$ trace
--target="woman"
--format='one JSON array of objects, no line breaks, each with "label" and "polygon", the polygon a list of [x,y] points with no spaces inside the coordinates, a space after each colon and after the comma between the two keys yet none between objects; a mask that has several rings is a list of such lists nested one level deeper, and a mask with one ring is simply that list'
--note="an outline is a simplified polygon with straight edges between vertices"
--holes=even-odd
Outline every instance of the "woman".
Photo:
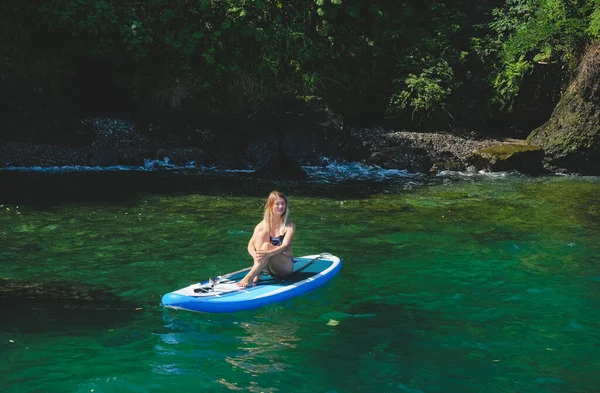
[{"label": "woman", "polygon": [[271,274],[281,276],[289,274],[293,272],[293,263],[292,244],[295,232],[295,224],[288,221],[289,209],[286,198],[283,193],[276,191],[272,191],[267,199],[265,207],[263,220],[255,227],[253,235],[248,244],[248,252],[253,258],[254,262],[253,266],[249,272],[237,285],[241,287],[246,287],[258,281],[262,271],[266,268]]}]

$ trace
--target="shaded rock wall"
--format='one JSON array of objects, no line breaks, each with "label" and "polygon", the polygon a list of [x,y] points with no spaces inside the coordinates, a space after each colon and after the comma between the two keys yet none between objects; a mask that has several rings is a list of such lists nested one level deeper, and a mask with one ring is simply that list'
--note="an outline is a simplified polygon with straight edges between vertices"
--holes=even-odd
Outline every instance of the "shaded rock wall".
[{"label": "shaded rock wall", "polygon": [[588,46],[582,59],[576,75],[573,81],[554,110],[549,120],[543,125],[532,132],[527,138],[527,142],[542,147],[546,154],[545,162],[549,169],[586,174],[600,174],[600,44]]},{"label": "shaded rock wall", "polygon": [[594,102],[585,99],[576,93],[570,91],[559,103],[547,123],[532,132],[527,139],[529,143],[537,145],[544,149],[546,156],[545,162],[550,169],[587,174],[600,174],[600,107]]},{"label": "shaded rock wall", "polygon": [[[111,166],[144,166],[148,161],[161,160],[168,164],[182,165],[213,166],[234,169],[255,169],[266,168],[261,175],[269,177],[285,176],[291,171],[293,178],[302,178],[304,174],[299,165],[322,163],[324,157],[341,159],[350,145],[340,115],[335,113],[318,99],[308,102],[297,99],[273,109],[270,114],[259,119],[236,119],[219,126],[212,126],[186,124],[183,133],[180,124],[169,123],[155,124],[137,124],[131,121],[107,118],[91,118],[80,121],[78,127],[64,132],[75,137],[85,130],[85,138],[78,138],[77,143],[56,145],[29,141],[0,141],[0,166]],[[282,171],[281,166],[288,167],[290,171]],[[283,172],[274,176],[278,170]]]}]

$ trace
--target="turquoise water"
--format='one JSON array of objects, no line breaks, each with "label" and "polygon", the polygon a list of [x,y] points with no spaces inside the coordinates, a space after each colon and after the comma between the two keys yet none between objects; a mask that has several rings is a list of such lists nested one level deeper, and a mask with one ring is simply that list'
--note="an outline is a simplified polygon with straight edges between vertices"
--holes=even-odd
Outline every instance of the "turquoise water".
[{"label": "turquoise water", "polygon": [[[287,183],[276,185],[229,177],[225,180],[183,177],[189,184],[170,193],[151,187],[132,186],[123,193],[129,174],[104,181],[103,194],[70,180],[73,191],[48,187],[51,181],[28,181],[27,192],[5,194],[0,211],[0,372],[2,393],[65,392],[448,392],[597,392],[600,385],[600,247],[600,179],[568,177],[486,177],[408,178],[391,182]],[[291,215],[298,226],[295,248],[297,256],[328,251],[343,259],[342,273],[328,285],[299,298],[247,312],[217,315],[170,310],[159,306],[162,294],[203,279],[247,267],[251,263],[244,248],[262,213],[263,199],[273,187],[289,193]]]}]

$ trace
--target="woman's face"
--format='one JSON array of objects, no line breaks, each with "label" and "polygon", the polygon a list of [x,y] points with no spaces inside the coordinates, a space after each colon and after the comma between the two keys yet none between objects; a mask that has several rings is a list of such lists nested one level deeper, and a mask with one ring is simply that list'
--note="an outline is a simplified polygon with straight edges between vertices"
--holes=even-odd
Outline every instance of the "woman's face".
[{"label": "woman's face", "polygon": [[277,197],[274,202],[273,207],[273,213],[280,216],[284,214],[286,210],[287,205],[285,199],[280,197]]}]

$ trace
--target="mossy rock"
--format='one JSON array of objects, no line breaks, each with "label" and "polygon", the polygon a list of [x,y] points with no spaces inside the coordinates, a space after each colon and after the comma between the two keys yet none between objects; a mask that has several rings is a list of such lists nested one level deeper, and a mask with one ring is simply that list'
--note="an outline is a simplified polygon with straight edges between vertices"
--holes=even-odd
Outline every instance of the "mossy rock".
[{"label": "mossy rock", "polygon": [[445,161],[437,162],[433,164],[429,173],[434,174],[444,171],[462,171],[466,169],[465,163],[459,160],[447,160]]},{"label": "mossy rock", "polygon": [[600,174],[600,108],[594,101],[585,99],[576,93],[570,92],[564,96],[556,107],[550,119],[542,126],[533,131],[527,138],[528,142],[542,147],[545,152],[545,165],[554,170],[563,170],[586,174]]},{"label": "mossy rock", "polygon": [[538,146],[526,144],[517,144],[510,143],[475,151],[467,161],[477,169],[494,172],[515,170],[522,173],[531,174],[538,174],[544,171],[543,165],[544,153],[543,149]]}]

